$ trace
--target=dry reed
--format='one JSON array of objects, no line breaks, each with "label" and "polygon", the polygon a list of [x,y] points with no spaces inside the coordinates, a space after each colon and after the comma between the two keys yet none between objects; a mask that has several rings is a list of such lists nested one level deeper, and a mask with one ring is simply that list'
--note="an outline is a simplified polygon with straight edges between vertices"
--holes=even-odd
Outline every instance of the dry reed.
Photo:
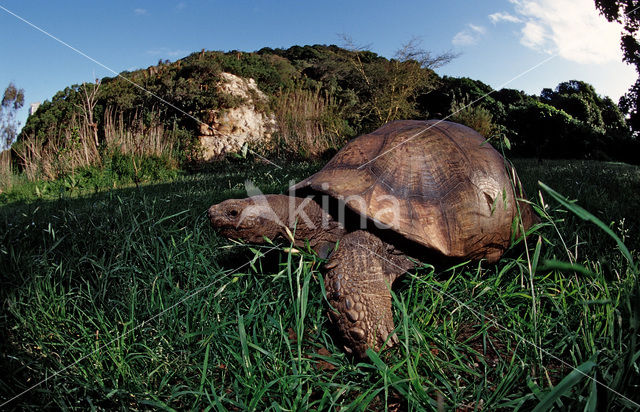
[{"label": "dry reed", "polygon": [[65,174],[73,173],[77,168],[100,164],[101,160],[98,148],[93,137],[93,131],[89,125],[74,115],[67,126],[56,136],[55,134],[46,138],[38,137],[31,135],[24,136],[19,142],[14,145],[14,149],[19,159],[20,167],[27,178],[32,181],[40,178],[53,179]]},{"label": "dry reed", "polygon": [[11,150],[6,150],[1,152],[0,153],[0,193],[7,190],[12,186],[13,178],[13,170],[11,160]]},{"label": "dry reed", "polygon": [[165,131],[165,127],[162,120],[162,112],[154,107],[149,114],[149,125],[145,125],[143,117],[137,109],[132,114],[126,115],[121,111],[116,110],[114,107],[107,107],[104,116],[104,133],[105,139],[104,143],[107,148],[120,150],[124,154],[129,154],[139,156],[160,156],[172,153],[175,145],[175,137],[173,133]]},{"label": "dry reed", "polygon": [[281,92],[276,99],[275,115],[277,120],[278,126],[279,147],[290,153],[294,153],[304,157],[317,157],[328,149],[338,147],[342,140],[336,111],[338,106],[331,96],[318,90],[312,91],[300,89]]},{"label": "dry reed", "polygon": [[[110,106],[104,112],[104,138],[100,143],[96,139],[98,126],[77,115],[73,115],[70,121],[58,131],[50,130],[46,138],[27,135],[14,145],[14,149],[19,159],[20,168],[28,179],[32,181],[41,178],[52,180],[66,174],[72,174],[79,168],[101,165],[101,148],[106,148],[107,152],[117,150],[125,154],[137,156],[160,156],[172,153],[175,145],[175,132],[165,132],[165,127],[162,121],[162,113],[154,108],[148,116],[147,125],[138,110],[128,115]],[[3,159],[0,173],[4,173],[6,167]]]}]

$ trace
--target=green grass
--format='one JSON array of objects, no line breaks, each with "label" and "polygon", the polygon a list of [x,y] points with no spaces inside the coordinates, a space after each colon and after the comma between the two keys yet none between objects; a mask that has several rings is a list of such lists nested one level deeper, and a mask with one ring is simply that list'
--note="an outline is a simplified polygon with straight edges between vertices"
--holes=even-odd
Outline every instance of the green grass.
[{"label": "green grass", "polygon": [[394,314],[401,345],[359,364],[345,355],[333,340],[322,292],[321,261],[309,254],[292,255],[272,246],[240,246],[221,238],[209,226],[204,211],[211,204],[227,198],[244,196],[244,180],[251,179],[265,192],[278,192],[317,169],[319,164],[286,165],[282,170],[260,164],[226,163],[200,174],[170,176],[167,181],[135,186],[127,182],[108,188],[88,185],[37,192],[45,183],[18,186],[0,196],[0,371],[0,404],[47,379],[1,409],[77,408],[82,409],[344,410],[517,409],[547,408],[593,410],[633,408],[633,404],[606,387],[640,403],[639,346],[636,340],[639,313],[638,274],[615,240],[601,228],[569,211],[573,204],[561,205],[550,192],[539,192],[538,180],[581,204],[626,244],[633,259],[638,260],[640,168],[627,165],[589,162],[515,160],[515,164],[528,194],[548,216],[539,231],[527,238],[529,262],[522,247],[513,248],[497,265],[470,263],[436,273],[429,265],[404,277],[394,295]]}]

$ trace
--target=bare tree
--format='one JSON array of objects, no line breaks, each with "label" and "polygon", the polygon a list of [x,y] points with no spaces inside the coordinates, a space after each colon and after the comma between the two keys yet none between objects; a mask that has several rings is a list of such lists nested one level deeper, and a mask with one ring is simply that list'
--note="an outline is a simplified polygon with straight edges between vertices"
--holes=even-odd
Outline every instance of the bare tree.
[{"label": "bare tree", "polygon": [[434,86],[434,69],[448,63],[458,55],[450,52],[435,55],[422,48],[421,39],[414,37],[402,45],[395,53],[391,60],[382,59],[374,64],[365,64],[362,57],[367,53],[368,46],[357,46],[350,36],[342,34],[343,47],[352,52],[351,63],[355,71],[361,76],[369,94],[367,104],[377,123],[382,124],[394,120],[416,116],[415,99],[417,95]]},{"label": "bare tree", "polygon": [[388,105],[384,122],[396,120],[409,115],[415,110],[413,102],[419,93],[423,92],[435,84],[433,80],[435,76],[433,70],[448,63],[458,55],[451,52],[434,55],[422,47],[422,40],[416,36],[405,43],[395,52],[394,57],[391,61],[391,79],[387,95]]},{"label": "bare tree", "polygon": [[430,69],[434,69],[447,64],[460,55],[449,51],[434,56],[432,53],[422,48],[422,38],[414,36],[400,47],[395,53],[394,58],[400,62],[415,61],[423,68]]},{"label": "bare tree", "polygon": [[20,122],[16,120],[17,112],[24,104],[24,89],[18,89],[11,81],[4,92],[0,108],[0,150],[8,149],[16,139]]},{"label": "bare tree", "polygon": [[95,79],[95,84],[85,83],[81,86],[82,93],[82,105],[78,105],[82,111],[86,128],[92,135],[96,148],[99,147],[98,134],[98,126],[94,119],[94,109],[97,103],[98,92],[101,84],[99,79]]},{"label": "bare tree", "polygon": [[[354,54],[354,57],[349,60],[356,71],[362,78],[367,88],[371,90],[374,89],[374,85],[369,75],[361,58],[361,54],[370,48],[371,44],[365,45],[357,45],[350,35],[343,33],[338,35],[342,41],[342,47],[350,51]],[[370,105],[371,105],[370,109],[375,115],[378,120],[382,122],[383,117],[378,100],[377,94],[372,93]]]}]

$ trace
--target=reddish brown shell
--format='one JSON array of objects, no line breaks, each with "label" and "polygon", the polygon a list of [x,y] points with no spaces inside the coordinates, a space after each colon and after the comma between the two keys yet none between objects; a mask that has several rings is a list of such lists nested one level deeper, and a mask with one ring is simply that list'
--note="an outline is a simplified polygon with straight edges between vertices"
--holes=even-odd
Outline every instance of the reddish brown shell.
[{"label": "reddish brown shell", "polygon": [[[371,133],[352,140],[320,171],[290,189],[297,190],[307,187],[330,195],[345,202],[351,209],[398,232],[407,238],[452,257],[497,260],[510,243],[514,219],[518,214],[513,190],[517,177],[514,170],[507,166],[502,156],[479,134],[466,126],[446,121],[431,120],[427,121],[397,121],[389,123]],[[525,229],[529,227],[537,220],[528,203],[518,202]]]}]

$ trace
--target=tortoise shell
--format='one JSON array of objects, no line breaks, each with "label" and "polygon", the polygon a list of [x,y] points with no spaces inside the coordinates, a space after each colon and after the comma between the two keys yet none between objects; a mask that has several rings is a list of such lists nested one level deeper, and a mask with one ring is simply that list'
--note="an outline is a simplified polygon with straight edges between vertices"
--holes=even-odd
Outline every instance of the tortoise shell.
[{"label": "tortoise shell", "polygon": [[[404,120],[389,123],[369,134],[363,135],[349,142],[318,172],[294,186],[290,190],[309,188],[343,201],[349,208],[377,223],[395,231],[409,239],[449,257],[497,260],[507,248],[518,225],[514,224],[516,217],[521,216],[525,231],[537,220],[529,204],[517,200],[513,190],[520,185],[515,172],[485,138],[471,128],[451,122],[438,120],[422,121]],[[517,188],[518,198],[524,195]]]}]

